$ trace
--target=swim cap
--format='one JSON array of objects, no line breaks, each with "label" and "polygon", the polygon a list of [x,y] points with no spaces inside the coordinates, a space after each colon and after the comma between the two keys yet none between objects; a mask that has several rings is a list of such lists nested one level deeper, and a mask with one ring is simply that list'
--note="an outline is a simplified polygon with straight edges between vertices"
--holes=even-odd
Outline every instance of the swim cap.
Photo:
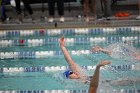
[{"label": "swim cap", "polygon": [[63,73],[64,77],[68,78],[71,73],[72,75],[72,71],[70,70],[68,70]]}]

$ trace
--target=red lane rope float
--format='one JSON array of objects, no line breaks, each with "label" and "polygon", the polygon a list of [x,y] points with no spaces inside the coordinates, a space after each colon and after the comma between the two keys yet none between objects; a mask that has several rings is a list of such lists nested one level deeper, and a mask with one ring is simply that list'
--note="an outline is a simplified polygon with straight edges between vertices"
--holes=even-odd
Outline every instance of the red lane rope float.
[{"label": "red lane rope float", "polygon": [[19,39],[19,45],[24,45],[24,41],[25,42],[22,38],[20,41]]},{"label": "red lane rope float", "polygon": [[39,33],[40,35],[44,35],[45,33],[45,31],[44,30],[40,30]]}]

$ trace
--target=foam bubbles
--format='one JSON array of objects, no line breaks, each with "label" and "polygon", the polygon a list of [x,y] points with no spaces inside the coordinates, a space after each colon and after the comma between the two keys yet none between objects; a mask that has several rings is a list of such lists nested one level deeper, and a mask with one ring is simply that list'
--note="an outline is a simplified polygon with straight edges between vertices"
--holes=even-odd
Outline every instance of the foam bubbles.
[{"label": "foam bubbles", "polygon": [[137,50],[138,52],[138,50],[132,46],[128,45],[129,44],[120,43],[117,43],[109,45],[106,49],[111,50],[112,54],[111,55],[112,58],[115,58],[123,60],[128,60],[126,61],[130,60],[128,61],[134,61],[135,59],[135,54],[138,54]]}]

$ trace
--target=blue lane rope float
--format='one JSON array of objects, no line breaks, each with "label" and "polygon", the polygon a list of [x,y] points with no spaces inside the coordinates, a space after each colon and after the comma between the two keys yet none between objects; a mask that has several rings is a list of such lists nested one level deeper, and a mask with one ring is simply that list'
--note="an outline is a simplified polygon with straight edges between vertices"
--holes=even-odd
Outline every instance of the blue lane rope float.
[{"label": "blue lane rope float", "polygon": [[[60,51],[20,51],[18,52],[0,52],[0,59],[22,59],[27,58],[25,59],[29,58],[27,59],[41,58],[45,58],[54,56],[58,56],[62,55],[62,52]],[[81,54],[80,51],[84,51],[86,54],[90,54],[90,52],[85,52],[89,50],[70,50],[72,51],[68,51],[73,55],[77,55]]]},{"label": "blue lane rope float", "polygon": [[[70,38],[65,38],[66,45],[68,46],[72,46],[76,44],[91,44],[89,45],[96,44],[105,44],[117,42],[126,42],[134,44],[134,43],[137,44],[139,43],[140,37],[140,36],[109,36],[105,37],[86,37]],[[20,46],[22,45],[30,47],[37,46],[45,46],[51,44],[57,45],[58,43],[58,38],[54,38],[50,37],[52,38],[36,39],[18,39],[14,40],[10,39],[0,40],[0,47]]]},{"label": "blue lane rope float", "polygon": [[[42,72],[57,71],[66,71],[62,74],[67,78],[71,71],[69,70],[69,66],[49,66],[51,67],[47,66],[45,67],[39,66],[41,67],[6,67],[0,68],[0,72]],[[111,66],[107,66],[107,69],[102,68],[102,70],[105,70],[114,71],[112,72],[117,71],[118,72],[119,71],[123,72],[128,71],[139,71],[140,70],[139,66],[131,65],[113,65]],[[83,69],[90,70],[95,70],[96,66],[82,66]]]},{"label": "blue lane rope float", "polygon": [[[1,90],[0,92],[3,93],[88,93],[88,90],[80,89],[82,90],[3,90],[5,91]],[[120,88],[122,89],[112,89],[114,90],[110,93],[140,93],[140,89],[124,89]]]},{"label": "blue lane rope float", "polygon": [[130,34],[135,33],[133,34],[138,34],[140,29],[139,27],[108,27],[104,28],[75,28],[59,29],[41,29],[25,30],[5,30],[0,32],[0,38],[7,37],[18,37],[22,36],[23,38],[23,36],[27,37],[32,36],[59,36],[64,34],[65,35],[97,35],[112,34]]}]

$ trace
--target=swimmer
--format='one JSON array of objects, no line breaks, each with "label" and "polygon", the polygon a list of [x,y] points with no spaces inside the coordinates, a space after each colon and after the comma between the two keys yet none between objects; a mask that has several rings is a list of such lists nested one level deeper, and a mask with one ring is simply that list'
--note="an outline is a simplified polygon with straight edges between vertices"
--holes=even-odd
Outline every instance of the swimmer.
[{"label": "swimmer", "polygon": [[[60,45],[60,47],[63,53],[66,60],[70,67],[70,70],[66,71],[65,74],[66,72],[66,77],[68,77],[70,79],[80,79],[85,82],[87,82],[87,80],[89,80],[87,76],[84,74],[83,73],[85,72],[80,71],[80,67],[78,67],[78,66],[73,60],[65,47],[64,37],[61,37],[59,41]],[[90,81],[90,85],[89,88],[88,93],[96,93],[98,87],[99,79],[100,67],[110,64],[111,62],[104,60],[106,61],[101,61],[100,63],[96,65],[96,68],[94,73]]]},{"label": "swimmer", "polygon": [[138,0],[138,4],[139,12],[137,17],[135,18],[138,20],[140,20],[140,0]]},{"label": "swimmer", "polygon": [[[119,46],[119,47],[123,46],[124,47],[119,50],[120,51],[115,50],[115,49],[114,47],[114,51],[112,48],[112,51],[110,47],[108,49],[104,48],[103,48],[99,46],[92,47],[91,52],[94,52],[92,53],[97,52],[101,52],[106,54],[110,56],[114,55],[113,52],[117,52],[115,53],[120,52],[120,54],[124,54],[128,56],[129,57],[134,57],[134,59],[139,60],[140,60],[140,54],[138,53],[138,49],[137,51],[134,47],[121,43],[123,44],[119,45],[119,43],[114,44],[110,45],[110,46],[116,47]],[[118,56],[119,56],[119,55],[118,54]]]}]

